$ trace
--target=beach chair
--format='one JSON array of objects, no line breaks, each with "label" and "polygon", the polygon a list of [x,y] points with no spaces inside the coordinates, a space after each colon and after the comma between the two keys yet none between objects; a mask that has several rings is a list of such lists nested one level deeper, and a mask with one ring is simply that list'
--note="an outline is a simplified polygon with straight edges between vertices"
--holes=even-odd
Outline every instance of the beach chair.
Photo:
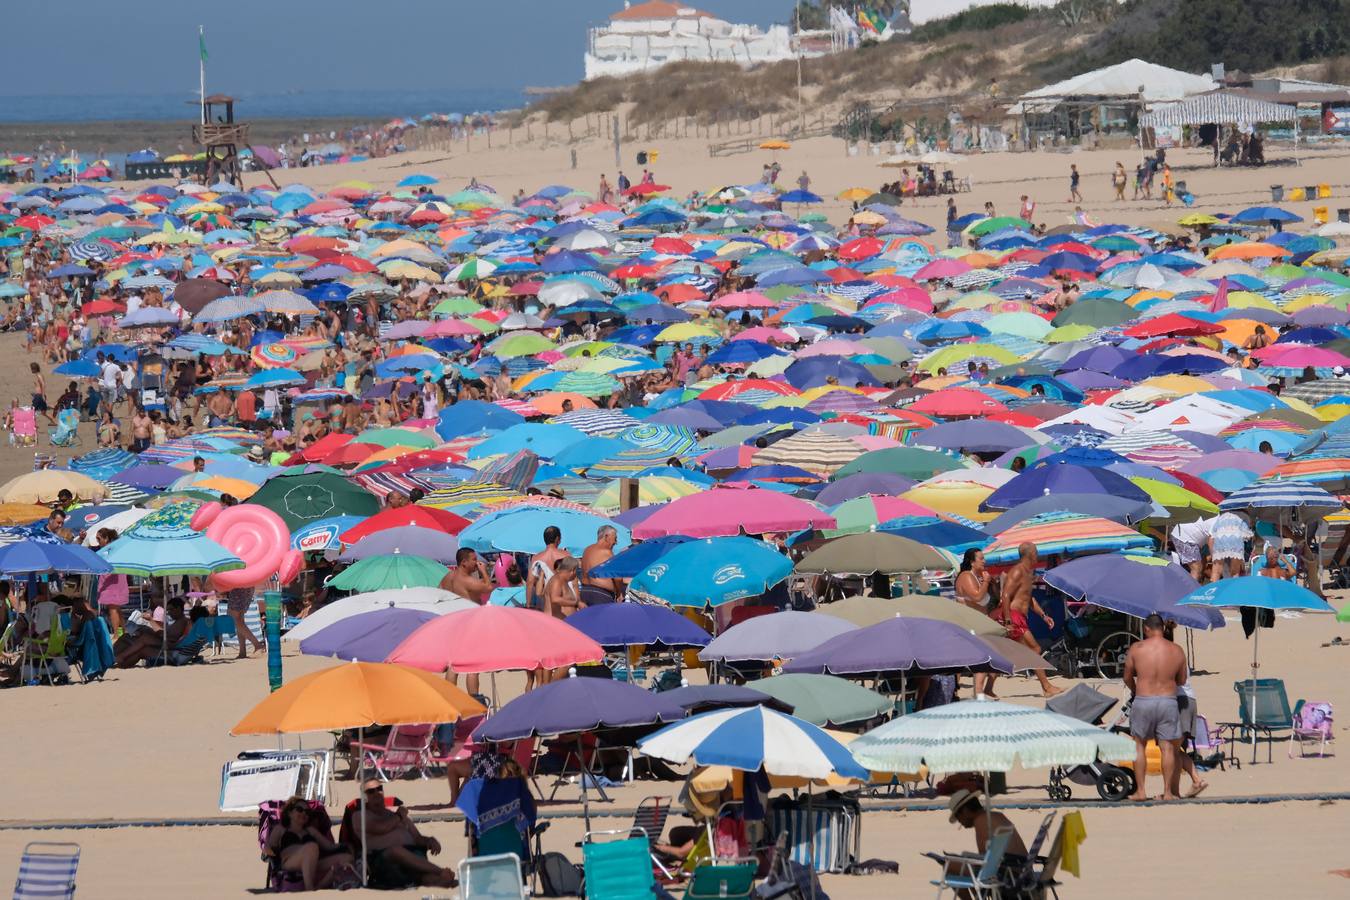
[{"label": "beach chair", "polygon": [[759,864],[758,859],[746,858],[738,860],[709,862],[696,867],[683,895],[686,900],[723,900],[749,900],[754,894],[754,883]]},{"label": "beach chair", "polygon": [[[1196,715],[1195,732],[1192,739],[1192,747],[1197,765],[1225,770],[1228,757],[1225,748],[1227,743],[1217,730],[1211,728],[1206,718],[1202,715]],[[1240,768],[1240,761],[1233,760],[1235,768]]]},{"label": "beach chair", "polygon": [[48,430],[49,443],[55,447],[74,447],[79,445],[80,441],[78,432],[79,414],[76,409],[67,407],[57,414],[57,428]]},{"label": "beach chair", "polygon": [[[1048,836],[1057,812],[1053,811],[1044,817],[1027,851],[1026,863],[1020,869],[1005,873],[1004,891],[1018,897],[1035,893],[1035,888],[1038,882],[1038,875],[1035,867],[1038,855]],[[1055,840],[1060,840],[1058,834]]]},{"label": "beach chair", "polygon": [[1333,707],[1328,701],[1299,701],[1292,713],[1294,723],[1287,755],[1292,759],[1295,742],[1298,746],[1300,758],[1306,756],[1305,743],[1312,741],[1318,744],[1317,757],[1325,757],[1327,742],[1334,740]]},{"label": "beach chair", "polygon": [[[1239,721],[1219,724],[1221,731],[1227,732],[1229,737],[1235,744],[1247,739],[1252,742],[1252,761],[1255,765],[1259,742],[1264,738],[1268,748],[1268,762],[1273,762],[1273,743],[1277,732],[1292,732],[1294,726],[1293,713],[1290,707],[1284,683],[1281,679],[1264,678],[1243,680],[1234,683],[1234,689],[1239,697],[1238,711]],[[1233,751],[1236,759],[1236,746]]]},{"label": "beach chair", "polygon": [[654,848],[664,833],[671,806],[671,798],[667,796],[651,796],[643,799],[635,809],[633,823],[630,831],[634,834],[640,833],[646,836],[649,844],[649,852],[653,864],[665,877],[670,877],[672,873],[661,861]]},{"label": "beach chair", "polygon": [[449,744],[441,745],[435,738],[428,748],[423,767],[423,777],[427,776],[426,769],[432,767],[444,767],[451,763],[469,759],[479,746],[472,739],[473,732],[487,719],[486,714],[462,717],[447,729],[450,733]]},{"label": "beach chair", "polygon": [[1042,900],[1048,891],[1051,896],[1058,900],[1057,889],[1060,883],[1054,880],[1062,859],[1064,826],[1061,819],[1060,826],[1046,856],[1031,855],[1034,864],[1039,864],[1041,868],[1035,875],[1034,882],[1023,895],[1038,900]]},{"label": "beach chair", "polygon": [[393,777],[415,771],[425,775],[424,769],[429,753],[434,726],[429,724],[399,725],[391,727],[385,742],[381,744],[371,744],[352,741],[351,752],[363,754],[367,765],[373,768],[380,780],[389,781]]},{"label": "beach chair", "polygon": [[80,857],[81,849],[79,844],[66,842],[48,842],[34,841],[25,846],[19,865],[13,900],[72,900],[76,889],[75,879]]},{"label": "beach chair", "polygon": [[54,685],[58,678],[66,678],[71,669],[66,658],[66,650],[68,642],[68,632],[65,624],[58,615],[52,618],[51,628],[45,639],[37,639],[29,638],[25,643],[21,675],[27,680],[37,683],[45,679],[49,685]]},{"label": "beach chair", "polygon": [[487,856],[468,857],[461,861],[458,871],[461,900],[523,900],[527,895],[522,875],[521,859],[512,852]]},{"label": "beach chair", "polygon": [[[586,832],[584,837],[583,850],[586,900],[649,900],[653,895],[654,878],[647,835],[634,835],[632,830]],[[596,840],[600,836],[613,838],[618,835],[625,835],[620,839]]]},{"label": "beach chair", "polygon": [[31,407],[22,407],[14,410],[12,421],[11,444],[19,446],[34,446],[37,442],[37,427],[35,410]]},{"label": "beach chair", "polygon": [[929,883],[938,888],[937,898],[941,898],[945,890],[950,889],[959,896],[962,891],[975,898],[998,897],[1000,893],[999,871],[1012,833],[1010,829],[1003,828],[994,832],[989,841],[984,855],[925,852],[923,855],[938,862],[943,871],[938,880]]}]

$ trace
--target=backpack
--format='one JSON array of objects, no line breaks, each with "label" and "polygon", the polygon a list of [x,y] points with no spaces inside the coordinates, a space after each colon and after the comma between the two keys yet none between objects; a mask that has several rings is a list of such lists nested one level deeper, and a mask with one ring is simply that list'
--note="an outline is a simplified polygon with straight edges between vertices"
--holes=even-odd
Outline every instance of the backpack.
[{"label": "backpack", "polygon": [[541,855],[537,864],[537,870],[540,877],[542,897],[580,897],[584,894],[583,870],[567,858],[564,854],[557,852],[546,852]]}]

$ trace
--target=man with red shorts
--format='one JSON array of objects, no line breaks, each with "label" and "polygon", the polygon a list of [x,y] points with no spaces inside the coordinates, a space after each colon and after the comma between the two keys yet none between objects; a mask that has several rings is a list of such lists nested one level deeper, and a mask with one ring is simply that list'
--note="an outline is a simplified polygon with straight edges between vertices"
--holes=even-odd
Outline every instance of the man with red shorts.
[{"label": "man with red shorts", "polygon": [[[1028,613],[1033,611],[1044,620],[1047,626],[1053,627],[1053,620],[1038,605],[1032,595],[1032,590],[1038,558],[1037,548],[1031,543],[1024,543],[1019,546],[1019,560],[1002,578],[999,607],[992,614],[993,618],[1005,626],[1008,638],[1021,643],[1038,654],[1042,651],[1036,639],[1029,631]],[[1063,691],[1050,684],[1043,670],[1037,670],[1036,674],[1040,682],[1044,696],[1050,697]],[[991,690],[993,678],[991,677],[986,687],[986,693],[993,697]]]}]

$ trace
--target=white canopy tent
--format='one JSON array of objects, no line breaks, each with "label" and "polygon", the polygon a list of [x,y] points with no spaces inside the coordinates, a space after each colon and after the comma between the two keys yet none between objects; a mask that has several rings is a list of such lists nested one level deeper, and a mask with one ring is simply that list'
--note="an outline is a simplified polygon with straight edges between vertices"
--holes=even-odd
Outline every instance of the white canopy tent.
[{"label": "white canopy tent", "polygon": [[[1140,117],[1140,128],[1160,128],[1205,125],[1234,125],[1244,129],[1267,123],[1291,123],[1294,130],[1294,159],[1298,160],[1298,124],[1297,109],[1294,105],[1275,103],[1221,90],[1193,96],[1178,102],[1156,105]],[[1216,149],[1216,166],[1218,158]]]}]

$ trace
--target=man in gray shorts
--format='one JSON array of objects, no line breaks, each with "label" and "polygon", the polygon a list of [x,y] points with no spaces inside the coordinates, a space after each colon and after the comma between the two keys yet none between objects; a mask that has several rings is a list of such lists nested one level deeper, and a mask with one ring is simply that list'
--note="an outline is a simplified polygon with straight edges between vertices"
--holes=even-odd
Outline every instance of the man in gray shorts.
[{"label": "man in gray shorts", "polygon": [[1136,744],[1135,778],[1137,786],[1132,799],[1140,801],[1149,799],[1145,789],[1147,774],[1146,744],[1151,739],[1157,742],[1161,755],[1164,792],[1159,799],[1168,800],[1177,799],[1171,788],[1176,764],[1176,743],[1181,737],[1179,710],[1176,699],[1177,690],[1187,679],[1187,667],[1184,651],[1164,636],[1164,621],[1157,614],[1147,616],[1143,623],[1144,639],[1130,646],[1125,662],[1124,683],[1133,695],[1130,711],[1130,732]]}]

